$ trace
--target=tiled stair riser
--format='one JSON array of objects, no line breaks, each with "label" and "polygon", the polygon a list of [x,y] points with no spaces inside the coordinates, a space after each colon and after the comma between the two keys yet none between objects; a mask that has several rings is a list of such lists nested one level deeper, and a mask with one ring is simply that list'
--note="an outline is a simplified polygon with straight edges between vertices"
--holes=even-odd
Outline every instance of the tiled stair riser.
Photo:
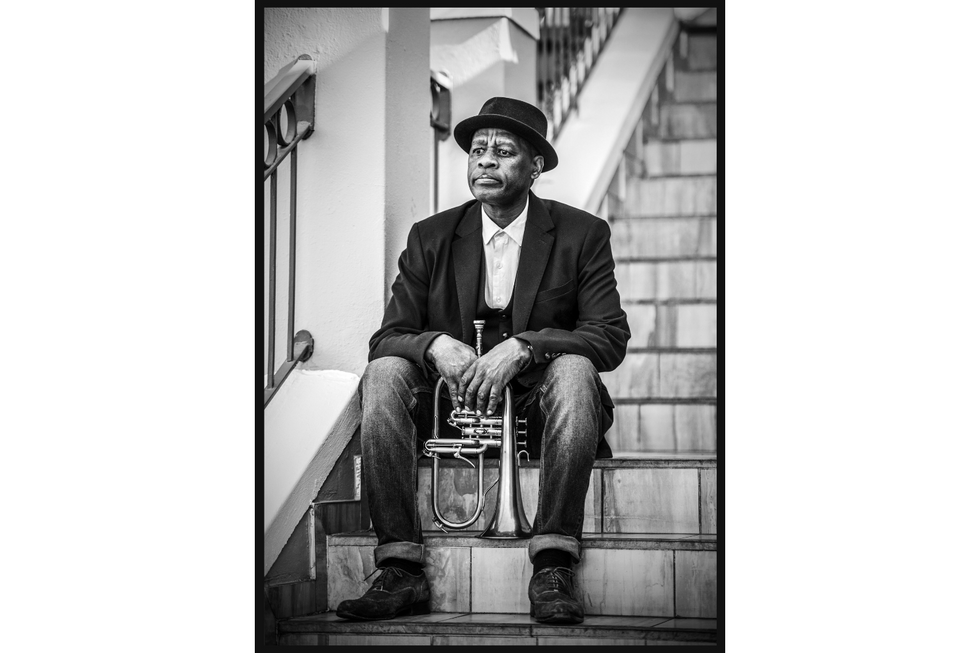
[{"label": "tiled stair riser", "polygon": [[610,469],[605,471],[603,479],[603,533],[700,533],[699,469]]},{"label": "tiled stair riser", "polygon": [[611,236],[611,247],[617,259],[646,258],[711,257],[717,256],[717,219],[713,217],[671,217],[669,218],[616,220],[610,222]]},{"label": "tiled stair riser", "polygon": [[624,304],[632,336],[627,346],[632,349],[639,348],[715,348],[717,344],[717,306],[714,302],[697,304]]},{"label": "tiled stair riser", "polygon": [[717,73],[713,71],[688,72],[675,70],[673,100],[679,103],[690,102],[715,101],[717,97]]},{"label": "tiled stair riser", "polygon": [[643,159],[646,176],[652,177],[664,175],[694,175],[715,173],[717,169],[717,142],[714,138],[703,140],[677,141],[651,141],[645,144],[643,150]]},{"label": "tiled stair riser", "polygon": [[[588,615],[679,616],[714,617],[714,604],[716,576],[715,550],[628,549],[584,548],[580,564],[576,566],[576,592]],[[527,588],[533,569],[524,546],[504,547],[426,547],[426,565],[432,595],[431,608],[433,612],[479,612],[528,614],[530,607]],[[370,580],[361,580],[373,570],[373,562],[366,570],[364,562],[373,556],[373,547],[331,544],[328,573],[328,605],[332,611],[341,600],[362,595],[370,585]],[[347,570],[365,570],[360,579]],[[674,606],[682,606],[687,614],[679,612]]]},{"label": "tiled stair riser", "polygon": [[683,63],[688,70],[715,70],[717,67],[717,36],[712,34],[700,34],[692,33],[687,36],[687,56],[683,59]]},{"label": "tiled stair riser", "polygon": [[[586,501],[583,533],[708,533],[698,521],[705,505],[698,495],[700,474],[714,470],[710,468],[654,468],[643,467],[630,469],[594,469]],[[461,522],[466,515],[449,506],[475,505],[475,470],[461,467],[440,468],[440,484],[441,490],[439,508],[444,517]],[[430,470],[420,466],[419,472],[420,482],[417,498],[423,531],[429,534],[441,533],[431,520]],[[533,523],[537,508],[539,468],[520,469],[521,488],[526,516]],[[481,531],[486,528],[496,509],[496,487],[488,493],[485,508],[478,521],[466,530]],[[488,468],[484,470],[486,487],[498,477],[497,468]]]},{"label": "tiled stair riser", "polygon": [[717,469],[701,469],[700,472],[701,532],[707,534],[717,534]]},{"label": "tiled stair riser", "polygon": [[625,211],[630,217],[683,216],[712,216],[717,214],[717,180],[715,175],[700,176],[662,177],[628,179],[626,186]]},{"label": "tiled stair riser", "polygon": [[650,133],[661,139],[677,140],[684,139],[716,138],[718,134],[717,123],[717,108],[715,103],[691,103],[689,104],[664,104],[659,107],[659,112],[656,124],[650,126]]},{"label": "tiled stair riser", "polygon": [[675,551],[675,573],[677,577],[677,586],[685,588],[678,593],[676,609],[678,616],[713,618],[717,617],[717,551]]},{"label": "tiled stair riser", "polygon": [[651,353],[635,352],[629,354],[624,361],[616,370],[600,374],[612,398],[715,398],[717,394],[717,353]]},{"label": "tiled stair riser", "polygon": [[628,262],[617,262],[616,269],[617,286],[622,300],[628,302],[675,299],[686,300],[717,300],[717,265],[715,261]]},{"label": "tiled stair riser", "polygon": [[682,452],[689,451],[708,452],[717,451],[717,430],[716,409],[714,405],[640,404],[618,404],[615,410],[615,419],[612,427],[606,434],[606,438],[613,451],[620,455],[628,455],[632,452]]}]

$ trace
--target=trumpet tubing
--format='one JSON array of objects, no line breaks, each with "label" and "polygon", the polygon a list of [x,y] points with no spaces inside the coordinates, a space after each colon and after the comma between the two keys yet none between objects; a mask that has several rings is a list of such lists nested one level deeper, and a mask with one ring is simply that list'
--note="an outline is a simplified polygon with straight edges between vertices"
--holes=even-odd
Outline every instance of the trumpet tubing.
[{"label": "trumpet tubing", "polygon": [[[499,463],[498,496],[494,514],[489,526],[479,537],[493,539],[525,539],[530,537],[530,525],[523,507],[518,470],[518,435],[526,435],[526,427],[523,431],[519,428],[526,425],[524,420],[518,420],[513,410],[512,392],[509,385],[505,387],[501,416],[483,416],[467,410],[453,410],[447,422],[460,430],[461,438],[439,438],[439,398],[444,379],[440,378],[435,385],[433,417],[433,436],[423,443],[423,453],[432,459],[432,475],[431,500],[434,523],[444,531],[448,529],[459,530],[467,528],[478,520],[485,507],[485,494],[483,488],[483,455],[489,448],[500,449]],[[438,484],[439,462],[442,455],[452,456],[466,462],[478,470],[478,502],[474,515],[462,522],[452,522],[444,517],[438,507]],[[476,328],[476,354],[481,356],[483,321],[478,320],[473,322]],[[474,455],[478,457],[478,467],[465,457]]]}]

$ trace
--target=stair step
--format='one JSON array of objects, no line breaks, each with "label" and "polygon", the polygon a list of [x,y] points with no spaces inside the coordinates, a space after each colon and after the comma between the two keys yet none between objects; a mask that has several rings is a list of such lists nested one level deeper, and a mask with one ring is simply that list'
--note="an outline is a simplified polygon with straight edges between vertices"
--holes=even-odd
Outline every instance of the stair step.
[{"label": "stair step", "polygon": [[676,70],[674,76],[674,88],[673,97],[676,102],[692,102],[713,101],[717,100],[717,73],[713,71],[686,71]]},{"label": "stair step", "polygon": [[[617,402],[614,424],[606,434],[606,438],[615,455],[631,456],[648,455],[660,455],[666,452],[676,453],[681,455],[696,452],[717,452],[717,428],[716,405],[688,405],[641,403],[634,404]],[[708,526],[703,532],[713,532]]]},{"label": "stair step", "polygon": [[[641,457],[622,457],[595,461],[585,504],[584,533],[715,533],[716,509],[714,500],[708,505],[701,501],[700,488],[716,477],[717,459],[712,452],[685,455],[651,454]],[[477,471],[464,462],[449,459],[440,461],[438,507],[444,518],[457,523],[463,523],[475,513],[477,502]],[[431,501],[431,461],[427,459],[419,462],[417,500],[423,532],[434,535],[443,533],[434,525]],[[538,506],[540,461],[522,461],[519,471],[522,504],[529,521],[533,522]],[[471,528],[480,533],[490,524],[497,501],[498,460],[484,460],[485,509]],[[640,506],[633,505],[637,497],[645,497]]]},{"label": "stair step", "polygon": [[587,616],[581,625],[547,625],[536,622],[527,614],[473,613],[450,612],[416,616],[406,616],[380,622],[352,622],[341,619],[332,613],[296,618],[279,622],[279,645],[456,645],[626,645],[713,644],[717,642],[717,619],[612,616]]},{"label": "stair step", "polygon": [[655,134],[661,139],[685,139],[716,138],[718,134],[717,125],[717,105],[712,101],[702,103],[665,103],[660,105],[658,119],[655,125],[649,125],[650,129],[649,133]]},{"label": "stair step", "polygon": [[[717,536],[712,534],[585,534],[580,562],[575,568],[575,591],[588,615],[705,618],[715,618],[717,601]],[[529,540],[487,540],[476,537],[477,531],[424,536],[425,559],[432,600],[432,612],[467,613],[505,613],[528,614],[530,606],[526,592],[533,570],[527,551]],[[378,540],[371,531],[327,536],[327,607],[334,611],[341,600],[362,595],[371,586],[369,577],[375,570],[373,552]]]},{"label": "stair step", "polygon": [[715,175],[692,176],[674,177],[628,178],[626,184],[626,196],[624,200],[624,211],[631,217],[681,216],[717,216],[717,179]]},{"label": "stair step", "polygon": [[631,332],[631,338],[628,344],[630,349],[653,347],[658,348],[713,348],[717,346],[717,307],[715,303],[666,305],[629,303],[622,306],[626,312]]},{"label": "stair step", "polygon": [[701,261],[623,261],[616,265],[617,286],[622,300],[626,302],[638,302],[650,300],[683,299],[700,299],[715,300],[717,296],[717,263],[714,259]]},{"label": "stair step", "polygon": [[689,33],[687,37],[687,55],[683,60],[687,69],[692,71],[701,70],[717,70],[717,34]]},{"label": "stair step", "polygon": [[610,220],[611,238],[612,249],[617,260],[641,257],[658,258],[699,257],[713,257],[717,255],[717,219],[714,215],[700,217],[669,217]]},{"label": "stair step", "polygon": [[644,144],[642,154],[646,176],[704,174],[717,172],[717,139],[703,139],[699,140],[665,141],[653,140]]},{"label": "stair step", "polygon": [[627,352],[625,359],[616,370],[600,374],[611,396],[615,399],[621,397],[642,399],[653,398],[717,398],[717,353],[655,352]]}]

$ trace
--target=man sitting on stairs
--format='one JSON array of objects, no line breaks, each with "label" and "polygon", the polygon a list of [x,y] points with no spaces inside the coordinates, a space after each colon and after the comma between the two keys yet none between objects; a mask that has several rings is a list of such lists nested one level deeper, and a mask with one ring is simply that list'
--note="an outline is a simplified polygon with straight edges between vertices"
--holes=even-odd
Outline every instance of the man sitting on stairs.
[{"label": "man sitting on stairs", "polygon": [[[533,618],[546,623],[581,623],[584,607],[574,594],[572,566],[580,560],[585,504],[594,459],[612,456],[604,435],[613,421],[613,404],[598,372],[613,370],[623,361],[630,332],[617,290],[608,223],[592,215],[556,201],[540,199],[529,191],[537,176],[558,166],[558,156],[546,138],[547,122],[543,113],[531,104],[498,96],[487,101],[477,115],[460,122],[454,129],[455,140],[468,155],[467,181],[475,199],[412,225],[380,329],[370,338],[369,363],[360,382],[363,471],[372,522],[378,538],[374,562],[381,572],[363,598],[341,601],[336,614],[346,619],[373,620],[429,612],[430,588],[424,571],[425,555],[416,492],[419,446],[432,429],[434,382],[443,377],[453,407],[491,414],[503,400],[505,385],[511,384],[514,410],[528,421],[528,453],[540,461],[538,504],[528,549],[534,572],[528,590]],[[473,318],[485,320],[484,355],[476,356]]]}]

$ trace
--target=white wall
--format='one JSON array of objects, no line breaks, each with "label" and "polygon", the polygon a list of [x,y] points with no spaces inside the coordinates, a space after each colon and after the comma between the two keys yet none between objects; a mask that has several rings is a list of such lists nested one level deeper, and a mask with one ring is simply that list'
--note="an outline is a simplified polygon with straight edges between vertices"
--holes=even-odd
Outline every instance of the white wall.
[{"label": "white wall", "polygon": [[[315,133],[300,145],[297,181],[296,330],[307,329],[316,341],[312,359],[299,365],[264,411],[265,431],[265,568],[267,573],[360,419],[354,389],[367,361],[368,338],[380,325],[386,299],[411,224],[427,216],[430,191],[429,153],[431,148],[429,73],[429,8],[265,8],[265,82],[301,54],[309,54],[317,63]],[[277,311],[277,365],[285,359],[289,165],[285,162],[278,186],[279,201]]]},{"label": "white wall", "polygon": [[[296,315],[295,328],[309,330],[316,341],[313,358],[303,366],[308,369],[335,369],[360,375],[366,362],[368,337],[380,324],[395,261],[411,223],[426,216],[429,199],[429,171],[426,163],[430,146],[429,111],[429,9],[337,8],[266,8],[265,13],[265,80],[272,78],[280,68],[301,54],[310,54],[317,63],[316,132],[299,146]],[[285,285],[279,285],[278,313],[285,314]],[[279,183],[280,200],[287,199],[288,174]],[[286,222],[286,202],[280,208],[280,222]],[[283,253],[278,264],[284,272],[287,259]],[[285,230],[278,235],[285,252]],[[278,359],[284,359],[285,351],[277,346]]]},{"label": "white wall", "polygon": [[[358,377],[350,373],[325,370],[295,370],[286,380],[276,397],[263,414],[265,430],[264,447],[264,531],[269,529],[277,513],[283,506],[307,467],[323,444],[331,428],[346,408],[357,387]],[[324,475],[314,487],[307,488],[307,492],[314,497],[325,479]],[[337,443],[334,459],[339,456],[346,443]],[[287,539],[292,530],[293,524],[283,533]]]},{"label": "white wall", "polygon": [[[446,73],[452,81],[452,127],[465,118],[476,115],[487,99],[496,96],[508,96],[536,104],[537,13],[531,8],[508,8],[440,9],[432,8],[431,69]],[[467,155],[451,137],[439,145],[439,209],[444,210],[473,199],[466,180]]]}]

